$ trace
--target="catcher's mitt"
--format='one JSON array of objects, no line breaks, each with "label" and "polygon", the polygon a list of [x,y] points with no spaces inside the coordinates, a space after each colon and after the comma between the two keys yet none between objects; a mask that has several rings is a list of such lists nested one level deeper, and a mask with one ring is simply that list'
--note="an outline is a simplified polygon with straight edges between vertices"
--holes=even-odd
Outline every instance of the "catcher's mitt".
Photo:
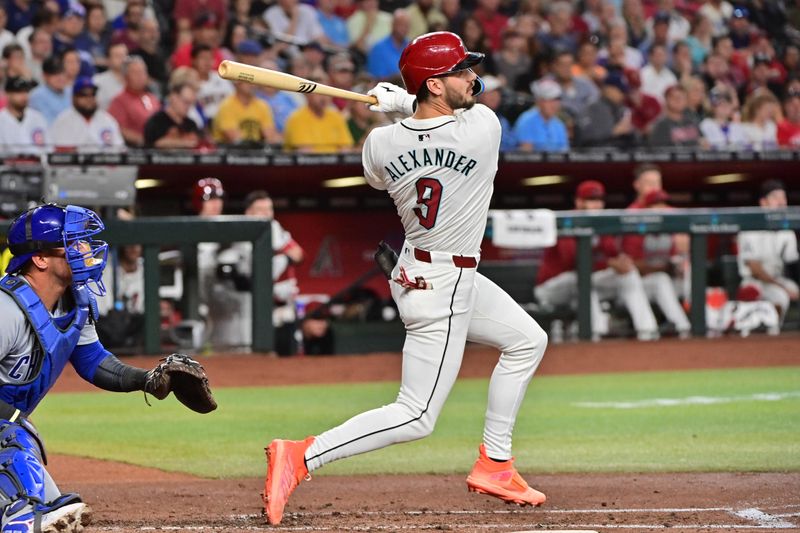
[{"label": "catcher's mitt", "polygon": [[144,391],[161,400],[165,399],[171,391],[181,403],[194,411],[201,413],[209,413],[218,407],[209,386],[207,377],[202,366],[189,356],[175,353],[166,357],[153,369],[147,373]]}]

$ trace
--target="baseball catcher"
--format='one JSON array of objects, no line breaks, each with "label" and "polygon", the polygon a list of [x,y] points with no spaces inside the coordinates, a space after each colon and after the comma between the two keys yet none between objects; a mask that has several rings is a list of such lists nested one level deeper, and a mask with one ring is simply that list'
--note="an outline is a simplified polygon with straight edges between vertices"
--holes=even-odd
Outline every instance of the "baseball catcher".
[{"label": "baseball catcher", "polygon": [[173,392],[179,401],[194,411],[208,413],[216,408],[203,367],[187,356],[173,353],[149,371],[124,364],[104,348],[98,339],[94,324],[98,317],[95,297],[105,294],[102,278],[108,244],[93,237],[105,227],[94,211],[71,205],[43,204],[22,213],[11,224],[7,238],[13,256],[7,268],[7,274],[0,281],[0,387],[0,532],[6,533],[79,532],[90,521],[90,510],[77,494],[62,494],[45,468],[46,459],[41,439],[28,418],[56,381],[69,361],[82,378],[102,389],[117,392],[143,391],[161,400]]}]

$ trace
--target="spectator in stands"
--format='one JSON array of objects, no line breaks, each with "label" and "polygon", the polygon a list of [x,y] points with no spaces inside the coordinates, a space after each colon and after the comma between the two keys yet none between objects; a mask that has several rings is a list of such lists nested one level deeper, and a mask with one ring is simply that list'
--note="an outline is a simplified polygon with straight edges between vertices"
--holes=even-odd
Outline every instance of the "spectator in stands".
[{"label": "spectator in stands", "polygon": [[37,9],[38,5],[31,0],[11,0],[4,3],[7,16],[6,28],[11,32],[15,34],[24,27],[31,25],[34,15]]},{"label": "spectator in stands", "polygon": [[7,99],[7,105],[0,112],[0,148],[16,153],[42,153],[49,144],[48,124],[44,116],[36,110],[28,107],[30,90],[37,84],[33,81],[17,77],[6,78],[5,85],[5,91]]},{"label": "spectator in stands", "polygon": [[52,52],[52,34],[55,32],[60,21],[60,17],[58,12],[53,10],[48,5],[44,5],[37,10],[30,25],[24,27],[17,32],[15,38],[16,42],[20,44],[25,51],[26,58],[31,58],[31,45],[30,40],[33,33],[36,29],[41,29],[48,33],[49,45],[47,54],[42,57],[42,59],[50,56]]},{"label": "spectator in stands", "polygon": [[675,85],[667,89],[665,96],[665,105],[663,117],[654,123],[649,138],[649,144],[653,147],[700,147],[701,138],[697,119],[687,113],[687,92],[681,85]]},{"label": "spectator in stands", "polygon": [[206,45],[194,45],[192,49],[192,65],[199,77],[199,87],[197,99],[203,110],[205,117],[211,121],[215,118],[221,103],[234,92],[234,86],[230,81],[220,77],[213,68],[213,50]]},{"label": "spectator in stands", "polygon": [[180,46],[192,41],[192,22],[198,15],[206,13],[211,14],[216,22],[218,32],[222,32],[227,27],[228,7],[226,0],[175,0],[173,15],[176,25],[175,29],[177,33],[177,42]]},{"label": "spectator in stands", "polygon": [[[761,298],[774,304],[782,320],[785,316],[791,302],[800,299],[800,290],[796,282],[786,277],[784,271],[787,264],[798,261],[798,246],[794,230],[783,230],[779,231],[750,231],[742,232],[737,236],[739,273],[742,279],[740,287],[755,287]],[[759,204],[762,208],[768,210],[785,209],[787,205],[786,189],[783,183],[777,180],[768,180],[761,185]]]},{"label": "spectator in stands", "polygon": [[0,3],[0,52],[8,45],[15,41],[15,34],[10,31],[6,28],[8,21],[7,13],[4,5]]},{"label": "spectator in stands", "polygon": [[750,71],[750,78],[745,90],[748,95],[766,89],[774,95],[782,94],[783,84],[780,80],[781,74],[772,70],[773,57],[763,54],[756,54],[753,58],[752,67]]},{"label": "spectator in stands", "polygon": [[313,6],[294,0],[277,0],[275,4],[265,11],[263,17],[271,31],[277,34],[281,34],[294,39],[299,43],[308,43],[314,41],[320,42],[328,40],[319,22],[317,13]]},{"label": "spectator in stands", "polygon": [[[131,52],[131,54],[140,56],[144,61],[147,67],[149,77],[160,87],[166,83],[170,74],[170,70],[159,47],[161,35],[158,22],[154,17],[147,16],[141,21],[139,34],[138,45]],[[190,65],[175,65],[176,68]]]},{"label": "spectator in stands", "polygon": [[669,34],[671,17],[667,13],[659,11],[655,13],[653,17],[648,21],[648,25],[652,24],[652,30],[648,31],[648,38],[640,44],[639,50],[648,57],[654,46],[663,46],[667,53],[670,52],[674,41]]},{"label": "spectator in stands", "polygon": [[574,60],[572,53],[566,51],[556,52],[550,64],[550,76],[561,86],[561,104],[563,108],[570,116],[574,120],[583,115],[589,106],[599,98],[598,88],[589,79],[579,76],[575,76],[572,71]]},{"label": "spectator in stands", "polygon": [[[299,107],[298,102],[291,95],[300,93],[292,93],[263,86],[257,89],[257,97],[265,101],[270,107],[277,132],[282,135],[284,131],[286,121],[293,111]],[[262,67],[274,70],[279,70],[278,64],[272,59],[264,59],[261,63]]]},{"label": "spectator in stands", "polygon": [[583,77],[593,82],[599,86],[607,73],[607,69],[598,63],[598,49],[596,44],[591,41],[585,41],[579,46],[575,62],[572,68],[572,75],[576,77]]},{"label": "spectator in stands", "polygon": [[88,61],[84,61],[80,51],[73,46],[69,46],[62,52],[61,57],[64,67],[64,73],[67,79],[68,86],[71,87],[80,75],[92,77],[94,74],[94,67]]},{"label": "spectator in stands", "polygon": [[[327,66],[326,71],[332,86],[352,91],[355,78],[356,69],[349,53],[342,52],[328,57],[326,62]],[[340,111],[346,109],[349,105],[349,101],[345,99],[336,97],[332,99],[334,104]]]},{"label": "spectator in stands", "polygon": [[576,36],[572,31],[574,10],[570,2],[560,0],[550,4],[547,15],[548,28],[539,32],[536,38],[537,43],[540,49],[549,51],[553,53],[564,52],[570,52],[573,56],[577,50],[578,40]]},{"label": "spectator in stands", "polygon": [[114,43],[109,46],[107,62],[107,70],[99,74],[94,75],[93,80],[98,89],[96,97],[99,109],[107,110],[112,100],[125,89],[125,78],[123,74],[123,65],[128,54],[127,46],[123,43]]},{"label": "spectator in stands", "polygon": [[365,55],[376,43],[390,34],[392,22],[392,15],[379,9],[379,0],[357,0],[358,9],[348,18],[346,23],[351,47]]},{"label": "spectator in stands", "polygon": [[707,19],[710,23],[713,37],[718,37],[728,33],[728,22],[733,14],[733,6],[726,0],[706,0],[698,10],[698,14]]},{"label": "spectator in stands", "polygon": [[148,90],[149,79],[146,65],[140,56],[131,56],[125,60],[122,71],[125,78],[125,89],[112,100],[107,111],[117,120],[124,139],[128,146],[144,146],[144,128],[148,118],[160,109],[160,104],[158,98]]},{"label": "spectator in stands", "polygon": [[800,90],[789,90],[783,100],[784,118],[778,125],[777,130],[777,141],[780,146],[796,149],[800,149]]},{"label": "spectator in stands", "polygon": [[600,51],[598,55],[601,63],[608,68],[613,66],[624,69],[632,69],[639,70],[644,64],[644,57],[640,51],[628,44],[628,39],[627,28],[622,20],[616,19],[611,24],[609,28],[608,43],[607,47]]},{"label": "spectator in stands", "polygon": [[144,0],[127,0],[126,6],[124,12],[112,21],[112,42],[124,42],[130,51],[138,47],[139,39],[139,31],[147,10]]},{"label": "spectator in stands", "polygon": [[498,51],[502,44],[502,36],[508,24],[508,17],[500,12],[500,0],[477,0],[475,8],[471,16],[477,20],[481,25],[489,42],[490,49],[494,52]]},{"label": "spectator in stands", "polygon": [[502,131],[501,135],[500,148],[500,152],[512,151],[516,149],[518,144],[516,135],[508,118],[500,111],[503,98],[503,89],[504,85],[502,80],[492,75],[487,75],[482,78],[484,85],[484,90],[478,97],[478,101],[493,110],[501,125]]},{"label": "spectator in stands", "polygon": [[[388,124],[385,114],[370,111],[369,107],[360,102],[352,101],[348,101],[348,112],[347,125],[356,147],[361,148],[369,132],[376,127]],[[354,87],[354,91],[361,93],[366,93],[372,86],[363,85]]]},{"label": "spectator in stands", "polygon": [[634,127],[639,138],[644,138],[649,134],[651,126],[661,113],[662,107],[656,98],[642,92],[640,78],[638,70],[626,70],[624,74],[628,85],[628,92],[626,96],[626,105],[631,111],[631,120]]},{"label": "spectator in stands", "polygon": [[75,40],[74,44],[76,48],[87,53],[91,56],[93,63],[96,67],[105,67],[107,64],[107,58],[111,41],[111,29],[108,23],[105,13],[105,7],[101,4],[91,4],[87,6],[86,15],[86,25],[84,30]]},{"label": "spectator in stands", "polygon": [[521,114],[517,120],[514,131],[519,144],[519,149],[523,151],[554,152],[563,152],[569,150],[569,142],[566,128],[564,124],[558,117],[560,107],[561,87],[554,81],[547,78],[534,83],[532,89],[537,106]]},{"label": "spectator in stands", "polygon": [[378,81],[394,80],[399,77],[399,61],[401,53],[409,42],[407,37],[410,21],[408,14],[404,9],[398,9],[393,12],[390,34],[376,43],[368,52],[366,68],[370,75]]},{"label": "spectator in stands", "polygon": [[30,93],[30,107],[40,112],[47,119],[48,124],[52,124],[56,117],[63,111],[71,107],[71,89],[65,71],[63,62],[59,56],[52,56],[43,62],[43,72],[44,82]]},{"label": "spectator in stands", "polygon": [[742,116],[744,130],[748,140],[748,145],[751,149],[759,151],[777,148],[777,123],[780,113],[780,107],[776,98],[770,92],[763,92],[749,98],[745,103]]},{"label": "spectator in stands", "polygon": [[196,148],[202,143],[203,136],[196,123],[188,117],[190,110],[196,105],[196,90],[191,84],[177,83],[170,87],[166,103],[166,107],[150,116],[145,125],[144,134],[144,141],[145,147],[167,148]]},{"label": "spectator in stands", "polygon": [[349,37],[345,20],[335,12],[336,0],[318,0],[316,4],[317,10],[317,18],[326,39],[330,44],[341,48],[347,48],[349,44]]},{"label": "spectator in stands", "polygon": [[670,42],[674,42],[686,39],[690,31],[690,24],[686,18],[681,15],[679,11],[675,9],[675,4],[674,0],[658,0],[658,11],[648,23],[649,27],[654,28],[656,21],[666,19],[668,23],[668,38]]},{"label": "spectator in stands", "polygon": [[476,73],[483,74],[487,73],[495,75],[497,72],[493,57],[493,51],[490,45],[490,41],[481,23],[473,16],[463,17],[461,26],[455,33],[461,35],[464,43],[467,50],[483,53],[485,56],[483,62],[475,67]]},{"label": "spectator in stands", "polygon": [[53,36],[53,52],[56,54],[62,54],[67,47],[74,47],[76,40],[83,31],[86,11],[82,4],[75,0],[69,0],[68,7],[64,12]]},{"label": "spectator in stands", "polygon": [[656,98],[660,103],[664,103],[664,94],[666,89],[678,83],[677,76],[668,68],[667,63],[668,58],[666,48],[661,45],[654,45],[650,51],[648,64],[643,67],[640,72],[642,88],[643,92]]},{"label": "spectator in stands", "polygon": [[713,41],[713,28],[711,20],[701,12],[698,12],[693,20],[691,32],[685,41],[689,48],[692,61],[695,70],[699,70],[700,66],[704,63],[706,57],[711,52]]},{"label": "spectator in stands", "polygon": [[512,88],[517,88],[520,84],[520,80],[525,79],[530,72],[532,67],[532,60],[528,52],[528,43],[524,36],[510,27],[505,30],[503,37],[501,49],[493,54],[497,75],[503,78],[508,86]]},{"label": "spectator in stands", "polygon": [[[749,76],[749,66],[750,56],[747,51],[738,51],[734,48],[730,36],[725,35],[714,39],[714,44],[712,54],[707,58],[706,71],[710,74],[712,70],[721,74],[710,76],[733,86],[738,92],[746,83]],[[721,61],[722,65],[716,64],[712,65],[710,60],[712,56],[717,56]]]},{"label": "spectator in stands", "polygon": [[[686,269],[689,239],[687,234],[625,234],[622,240],[622,251],[632,258],[642,278],[645,291],[650,302],[657,304],[666,318],[674,327],[680,337],[685,338],[690,335],[690,323],[679,301],[688,273]],[[636,198],[628,209],[668,209],[669,195],[663,190],[661,173],[657,165],[645,164],[635,168],[633,186],[637,193]]]},{"label": "spectator in stands", "polygon": [[692,119],[698,124],[705,117],[708,106],[708,102],[706,86],[702,79],[696,76],[690,76],[681,82],[681,84],[687,92],[687,112]]},{"label": "spectator in stands", "polygon": [[711,107],[711,114],[700,122],[699,127],[703,137],[709,147],[714,149],[733,150],[742,149],[748,146],[748,137],[742,124],[732,119],[737,111],[734,92],[723,84],[712,89],[709,94],[709,100]]},{"label": "spectator in stands", "polygon": [[575,124],[576,128],[575,134],[576,142],[579,146],[607,146],[630,147],[634,140],[634,130],[631,111],[625,105],[626,94],[629,88],[623,73],[618,70],[613,70],[608,73],[603,83],[601,97],[576,118]]},{"label": "spectator in stands", "polygon": [[686,41],[679,41],[673,45],[670,68],[677,78],[678,82],[685,85],[689,79],[693,76],[695,71],[691,56],[691,51]]},{"label": "spectator in stands", "polygon": [[63,147],[76,148],[80,151],[112,150],[124,147],[124,142],[116,120],[105,111],[98,109],[96,97],[98,89],[90,77],[78,77],[72,89],[72,107],[58,115],[50,130],[51,141],[57,147]]},{"label": "spectator in stands", "polygon": [[27,64],[30,71],[32,79],[38,82],[43,82],[44,78],[43,73],[43,65],[45,60],[52,56],[52,35],[44,29],[39,28],[34,30],[31,34],[29,38],[30,55]]},{"label": "spectator in stands", "polygon": [[460,31],[463,29],[465,20],[470,17],[467,9],[462,9],[461,0],[441,0],[440,8],[450,24],[440,29],[450,31],[461,35],[468,50],[476,50],[466,43],[466,34]]},{"label": "spectator in stands", "polygon": [[213,134],[215,142],[220,144],[239,145],[253,145],[274,144],[280,142],[280,136],[276,130],[272,112],[268,104],[255,96],[256,90],[255,85],[244,82],[234,82],[234,93],[228,97],[221,103],[213,124]]},{"label": "spectator in stands", "polygon": [[[306,152],[316,152],[320,153],[344,151],[351,149],[354,145],[354,141],[347,126],[346,121],[339,111],[333,106],[330,97],[313,93],[309,93],[307,97],[307,104],[297,110],[288,118],[284,133],[284,149]],[[326,78],[320,74],[311,79],[321,83],[327,83]]]},{"label": "spectator in stands", "polygon": [[642,45],[647,39],[648,28],[643,5],[641,0],[622,0],[622,17],[626,25],[628,36],[628,43],[632,46],[642,51]]},{"label": "spectator in stands", "polygon": [[5,46],[2,50],[2,57],[5,64],[5,68],[4,77],[22,77],[28,79],[32,78],[30,70],[26,64],[24,50],[18,43],[14,42]]},{"label": "spectator in stands", "polygon": [[410,21],[410,28],[407,37],[413,39],[421,35],[430,31],[439,31],[447,29],[448,19],[442,12],[433,0],[415,0],[407,9]]},{"label": "spectator in stands", "polygon": [[[647,299],[641,277],[632,259],[620,251],[616,238],[610,235],[600,237],[593,242],[592,289],[590,296],[592,335],[595,340],[609,333],[609,318],[600,305],[600,300],[620,301],[625,305],[633,321],[639,340],[654,340],[658,338],[658,326]],[[561,237],[555,246],[545,250],[541,266],[538,271],[536,285],[534,292],[539,303],[544,306],[556,306],[569,305],[576,309],[578,299],[577,260],[577,243],[575,237]],[[575,209],[594,213],[605,208],[605,189],[601,182],[589,180],[579,183],[575,196]]]},{"label": "spectator in stands", "polygon": [[176,50],[172,57],[172,61],[173,67],[187,66],[191,66],[191,55],[192,45],[201,44],[209,46],[213,50],[214,56],[214,70],[218,67],[220,62],[224,59],[220,46],[220,38],[219,21],[216,16],[211,12],[205,11],[195,15],[192,27],[192,37],[191,41],[181,45]]},{"label": "spectator in stands", "polygon": [[753,29],[749,20],[749,10],[745,7],[736,7],[733,11],[732,15],[729,21],[729,35],[732,41],[734,48],[738,50],[749,48],[753,35]]},{"label": "spectator in stands", "polygon": [[793,45],[787,45],[784,51],[783,64],[787,72],[787,80],[794,78],[800,78],[800,47]]}]

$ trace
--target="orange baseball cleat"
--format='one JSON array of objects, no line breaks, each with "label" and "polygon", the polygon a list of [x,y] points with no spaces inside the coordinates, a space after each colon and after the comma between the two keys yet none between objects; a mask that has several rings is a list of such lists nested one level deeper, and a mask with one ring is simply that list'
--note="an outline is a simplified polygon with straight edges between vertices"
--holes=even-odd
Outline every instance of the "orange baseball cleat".
[{"label": "orange baseball cleat", "polygon": [[486,455],[485,448],[482,443],[479,448],[480,455],[466,481],[469,491],[490,495],[510,503],[525,505],[539,506],[546,501],[546,495],[530,487],[517,471],[513,464],[514,458],[502,462],[494,461]]},{"label": "orange baseball cleat", "polygon": [[314,442],[313,435],[301,441],[274,439],[266,449],[267,461],[267,475],[265,483],[264,498],[265,510],[269,524],[279,524],[283,516],[283,511],[291,494],[301,481],[309,475],[305,462],[304,456],[306,449]]}]

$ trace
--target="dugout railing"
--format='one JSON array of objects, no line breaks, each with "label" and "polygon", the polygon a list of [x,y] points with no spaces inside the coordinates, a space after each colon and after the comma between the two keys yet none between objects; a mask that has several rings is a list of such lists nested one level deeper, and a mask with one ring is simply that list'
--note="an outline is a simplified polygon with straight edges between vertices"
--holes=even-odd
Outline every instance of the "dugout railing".
[{"label": "dugout railing", "polygon": [[[145,294],[145,317],[144,352],[150,354],[160,353],[159,270],[158,252],[164,247],[177,247],[182,251],[184,268],[184,307],[190,314],[199,307],[196,252],[196,243],[249,241],[253,243],[253,276],[252,349],[255,353],[272,351],[274,336],[272,324],[271,269],[272,248],[270,222],[241,216],[223,216],[204,219],[193,217],[146,217],[129,221],[109,220],[101,237],[113,246],[140,243],[143,247]],[[706,331],[705,306],[708,236],[713,235],[735,234],[742,230],[800,230],[800,207],[791,207],[784,210],[763,210],[758,208],[686,209],[637,211],[611,210],[595,213],[564,211],[555,213],[559,237],[575,237],[578,243],[577,262],[579,294],[577,314],[580,339],[591,340],[590,296],[592,257],[592,238],[596,235],[608,235],[660,233],[686,233],[690,234],[691,302],[703,302],[690,308],[693,335],[704,335]],[[5,234],[7,222],[0,226],[0,233]],[[491,236],[491,224],[486,233]]]}]

